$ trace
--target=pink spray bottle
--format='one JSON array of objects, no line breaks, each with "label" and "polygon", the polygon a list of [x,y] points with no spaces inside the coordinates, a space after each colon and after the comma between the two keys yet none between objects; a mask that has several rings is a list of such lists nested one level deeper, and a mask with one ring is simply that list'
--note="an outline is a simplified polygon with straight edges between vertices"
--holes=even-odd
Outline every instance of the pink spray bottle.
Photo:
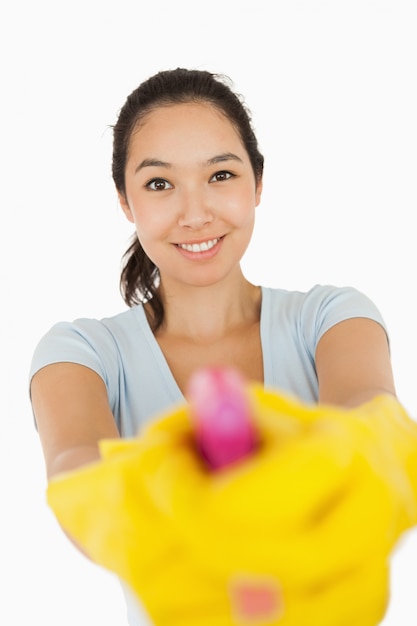
[{"label": "pink spray bottle", "polygon": [[249,402],[246,395],[244,379],[238,372],[232,369],[219,368],[198,370],[191,378],[188,387],[188,396],[190,404],[192,419],[194,423],[198,448],[212,470],[217,470],[236,462],[252,453],[257,445],[257,433],[251,417]]},{"label": "pink spray bottle", "polygon": [[[246,394],[244,379],[233,369],[201,369],[191,377],[188,390],[188,395],[198,448],[211,470],[218,471],[242,460],[253,453],[259,443],[258,434],[252,419],[249,400]],[[242,576],[231,577],[229,588],[231,605],[238,624],[276,624],[283,611],[283,604],[280,586],[272,577],[246,573]]]}]

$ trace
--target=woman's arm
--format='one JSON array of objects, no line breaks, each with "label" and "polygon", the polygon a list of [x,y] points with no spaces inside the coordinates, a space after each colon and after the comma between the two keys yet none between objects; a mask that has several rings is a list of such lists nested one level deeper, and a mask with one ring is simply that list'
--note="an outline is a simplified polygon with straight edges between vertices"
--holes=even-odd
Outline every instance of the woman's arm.
[{"label": "woman's arm", "polygon": [[48,479],[58,473],[71,470],[99,459],[98,440],[105,438],[118,438],[119,434],[108,401],[105,384],[98,374],[84,366],[71,363],[57,363],[45,367],[38,371],[33,378],[31,386],[31,396],[34,413],[43,450]]},{"label": "woman's arm", "polygon": [[319,385],[319,402],[349,407],[357,406],[383,393],[396,395],[391,363],[388,340],[384,329],[377,322],[364,318],[354,318],[339,323],[327,331],[320,340],[316,352],[316,368]]}]

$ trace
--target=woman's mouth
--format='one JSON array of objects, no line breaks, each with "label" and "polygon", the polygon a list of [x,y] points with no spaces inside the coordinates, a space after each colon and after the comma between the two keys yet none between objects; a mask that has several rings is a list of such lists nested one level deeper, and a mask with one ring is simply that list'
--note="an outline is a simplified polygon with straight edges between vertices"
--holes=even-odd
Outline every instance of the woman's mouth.
[{"label": "woman's mouth", "polygon": [[216,238],[205,241],[198,243],[186,244],[188,243],[177,244],[176,243],[177,247],[192,253],[205,252],[210,250],[223,238],[221,237]]}]

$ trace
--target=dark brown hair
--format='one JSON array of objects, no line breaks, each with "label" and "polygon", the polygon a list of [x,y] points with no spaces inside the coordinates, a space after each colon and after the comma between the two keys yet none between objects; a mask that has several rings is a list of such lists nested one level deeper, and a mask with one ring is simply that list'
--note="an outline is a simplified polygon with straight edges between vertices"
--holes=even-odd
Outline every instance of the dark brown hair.
[{"label": "dark brown hair", "polygon": [[[116,123],[113,127],[113,151],[112,174],[115,185],[119,193],[125,195],[125,171],[131,137],[138,124],[146,114],[159,107],[182,103],[206,102],[212,104],[228,118],[238,132],[248,154],[254,172],[256,183],[261,182],[264,159],[258,148],[258,143],[251,124],[251,115],[240,96],[233,92],[230,79],[224,75],[214,74],[207,71],[177,68],[160,72],[140,84],[128,97],[120,112]],[[163,305],[158,293],[159,270],[145,253],[136,235],[133,236],[131,244],[123,257],[123,263],[120,281],[120,289],[124,300],[129,307],[148,300],[152,311],[152,326],[155,331],[162,323],[164,316]]]}]

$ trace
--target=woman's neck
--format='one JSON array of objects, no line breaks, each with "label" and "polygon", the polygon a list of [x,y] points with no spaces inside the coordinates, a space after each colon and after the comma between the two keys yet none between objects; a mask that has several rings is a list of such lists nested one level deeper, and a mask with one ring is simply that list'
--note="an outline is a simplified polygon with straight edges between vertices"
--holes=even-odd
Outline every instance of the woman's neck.
[{"label": "woman's neck", "polygon": [[248,282],[241,273],[239,278],[231,284],[227,281],[204,287],[184,286],[179,290],[169,291],[161,280],[160,293],[164,306],[165,314],[163,326],[156,332],[156,336],[163,334],[185,338],[200,343],[211,342],[239,329],[259,321],[261,302],[261,289]]}]

